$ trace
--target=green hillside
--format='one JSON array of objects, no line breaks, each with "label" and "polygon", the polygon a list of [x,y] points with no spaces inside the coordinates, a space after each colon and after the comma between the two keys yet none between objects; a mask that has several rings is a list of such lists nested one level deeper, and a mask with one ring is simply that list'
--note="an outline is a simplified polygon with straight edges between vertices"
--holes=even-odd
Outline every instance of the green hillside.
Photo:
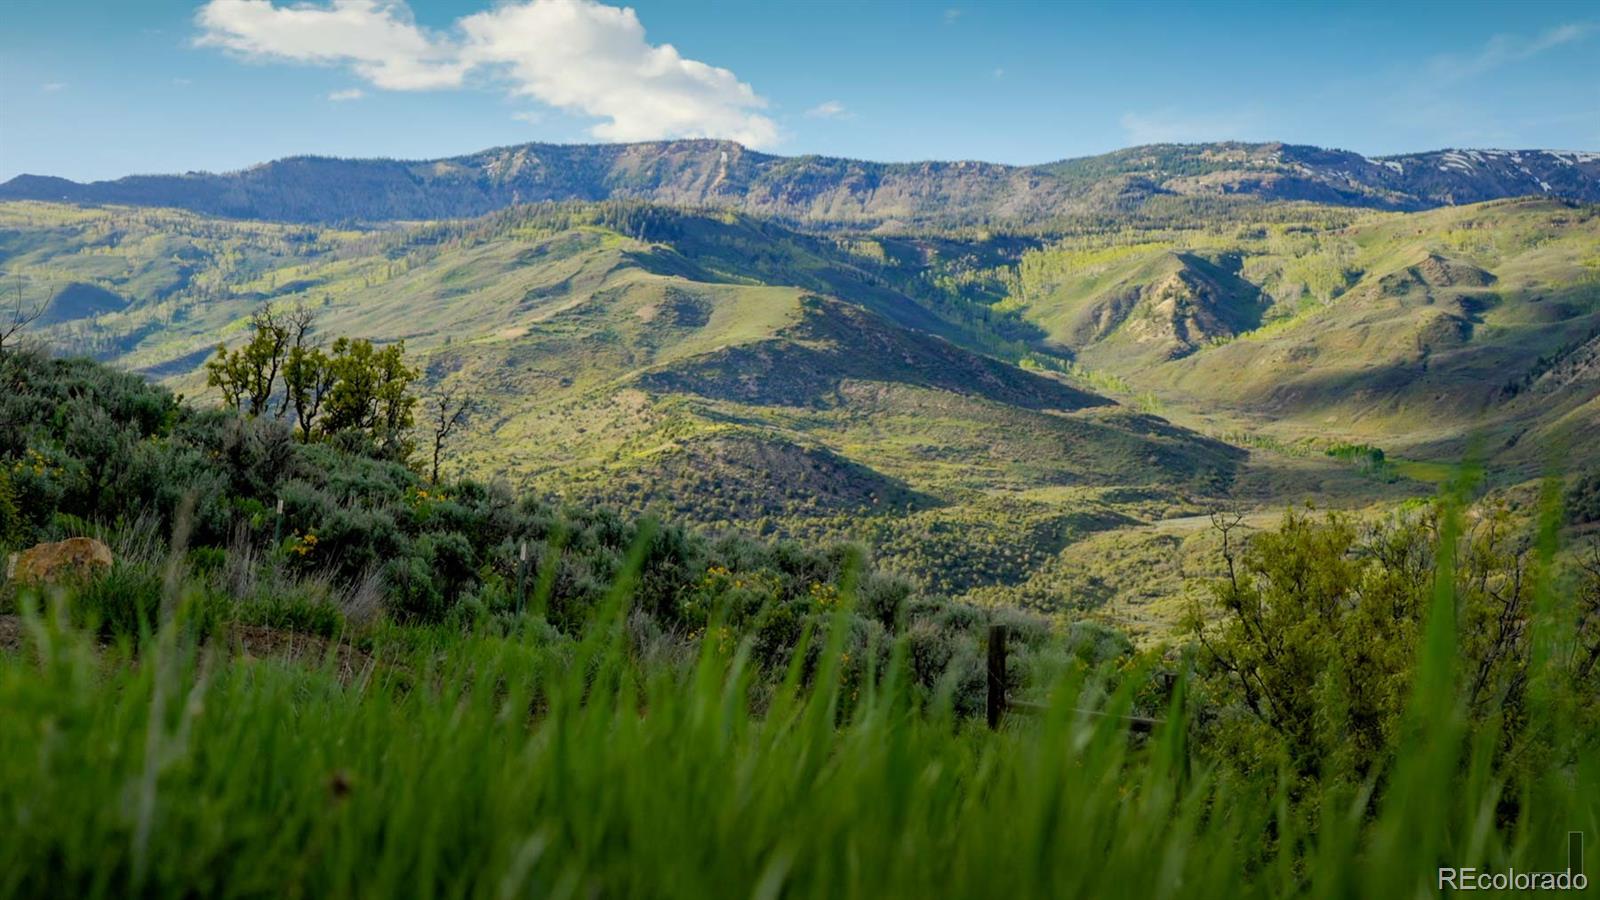
[{"label": "green hillside", "polygon": [[451,449],[456,471],[497,473],[539,490],[631,509],[656,508],[698,522],[769,534],[861,539],[877,548],[883,564],[948,593],[1015,581],[1082,533],[1188,510],[1228,489],[1245,454],[1114,402],[1058,374],[1018,367],[979,350],[1015,355],[1017,319],[989,309],[999,291],[976,273],[1031,246],[1003,240],[861,240],[808,235],[742,216],[624,205],[526,208],[471,222],[362,233],[198,219],[179,213],[12,204],[2,211],[7,264],[34,293],[64,281],[139,297],[118,310],[52,324],[40,332],[64,348],[86,351],[165,380],[193,396],[207,395],[198,367],[216,344],[242,339],[247,318],[262,303],[315,310],[321,332],[404,342],[435,386],[462,390],[477,400],[469,434]]},{"label": "green hillside", "polygon": [[[1595,697],[1600,668],[1600,546],[1581,539],[1600,517],[1600,473],[1575,445],[1597,429],[1596,210],[1522,201],[1403,216],[1285,205],[1203,224],[1179,213],[1040,234],[806,232],[741,214],[617,203],[520,207],[477,220],[344,230],[208,219],[169,211],[0,203],[0,253],[13,299],[42,312],[26,335],[78,360],[7,342],[0,368],[0,554],[70,537],[105,540],[112,560],[40,591],[26,568],[0,585],[0,754],[0,812],[21,838],[0,845],[0,895],[544,893],[801,896],[962,894],[1023,896],[1292,895],[1431,891],[1436,857],[1557,871],[1573,822],[1595,821]],[[324,368],[353,401],[313,431],[269,410],[216,409],[204,362],[270,331],[263,314],[311,315],[336,360],[363,337],[410,361],[397,393],[453,391],[473,403],[438,479],[384,416],[376,363]],[[1456,464],[1473,442],[1491,454],[1484,467]],[[1528,478],[1551,460],[1569,480]]]},{"label": "green hillside", "polygon": [[[531,205],[465,221],[344,229],[213,219],[175,211],[0,203],[0,256],[11,290],[48,309],[33,331],[64,353],[88,353],[165,382],[193,397],[212,398],[199,368],[219,342],[238,343],[257,308],[310,308],[321,333],[404,342],[432,390],[456,390],[475,401],[467,431],[452,441],[446,465],[457,473],[491,473],[548,494],[763,535],[866,542],[883,565],[938,593],[1103,617],[1152,636],[1176,618],[1175,581],[1135,558],[1161,556],[1167,520],[1193,520],[1224,501],[1267,512],[1301,500],[1361,509],[1417,495],[1472,448],[1492,455],[1496,484],[1513,485],[1552,460],[1576,477],[1585,461],[1561,450],[1600,432],[1600,222],[1593,207],[1521,200],[1411,214],[1367,213],[1294,203],[1204,222],[1183,212],[1074,227],[1051,236],[994,232],[815,233],[736,213],[621,203]],[[1134,548],[1134,580],[1101,566],[1108,588],[1061,574],[1097,561],[1108,540]],[[1149,608],[1130,619],[1114,608],[1132,592]]]},{"label": "green hillside", "polygon": [[1023,259],[1018,287],[1007,303],[1089,367],[1117,375],[1137,391],[1151,391],[1170,410],[1205,417],[1220,431],[1240,430],[1281,441],[1367,442],[1422,459],[1457,459],[1475,438],[1501,463],[1538,462],[1519,441],[1529,435],[1543,445],[1588,433],[1593,381],[1586,364],[1600,321],[1600,209],[1531,199],[1403,215],[1372,214],[1357,221],[1271,223],[1227,229],[1153,230],[1126,236],[1068,238]]}]

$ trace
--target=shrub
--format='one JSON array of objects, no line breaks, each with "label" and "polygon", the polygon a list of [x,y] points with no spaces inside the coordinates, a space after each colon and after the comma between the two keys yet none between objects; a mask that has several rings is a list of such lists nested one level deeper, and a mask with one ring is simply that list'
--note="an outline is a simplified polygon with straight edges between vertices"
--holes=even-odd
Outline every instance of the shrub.
[{"label": "shrub", "polygon": [[[547,623],[572,635],[582,628],[597,601],[610,591],[643,528],[611,509],[563,506],[535,496],[514,497],[504,485],[462,481],[434,486],[367,440],[298,442],[284,421],[183,406],[166,390],[85,360],[55,360],[21,353],[2,360],[11,391],[0,397],[0,420],[18,425],[0,434],[0,542],[87,533],[95,523],[148,522],[132,560],[156,561],[180,511],[191,502],[188,560],[204,581],[220,586],[205,601],[223,613],[319,631],[334,627],[327,598],[303,600],[282,573],[329,578],[346,589],[364,583],[383,598],[368,604],[408,624],[478,627],[495,617],[516,615],[520,545],[530,544],[525,586],[531,601],[540,589]],[[858,573],[852,634],[869,627],[895,632],[924,617],[948,635],[982,627],[989,616],[976,608],[914,596],[909,583],[868,571],[856,546],[814,547],[731,536],[714,538],[671,523],[654,526],[633,585],[633,605],[665,635],[689,634],[718,618],[734,638],[753,635],[758,663],[780,666],[807,624],[823,624],[846,599],[840,583]],[[153,574],[136,586],[136,572],[121,570],[85,598],[114,631],[132,631],[159,605]],[[224,595],[256,597],[260,603],[233,609]]]},{"label": "shrub", "polygon": [[24,539],[26,524],[23,520],[17,501],[16,493],[8,471],[4,466],[0,466],[0,551],[20,546]]},{"label": "shrub", "polygon": [[891,632],[903,629],[907,605],[912,593],[912,586],[902,578],[882,573],[871,573],[861,579],[858,589],[858,608],[861,614],[875,620]]},{"label": "shrub", "polygon": [[1091,668],[1099,667],[1106,662],[1125,657],[1133,652],[1133,644],[1125,634],[1105,624],[1091,621],[1072,622],[1068,629],[1066,643],[1068,649],[1079,660]]},{"label": "shrub", "polygon": [[227,551],[219,547],[196,547],[189,551],[187,561],[191,571],[200,576],[213,576],[225,571],[228,562]]},{"label": "shrub", "polygon": [[433,576],[431,552],[425,555],[410,555],[391,560],[384,568],[384,578],[389,594],[389,608],[401,621],[420,622],[438,622],[443,618],[446,608],[443,595]]},{"label": "shrub", "polygon": [[69,607],[73,620],[80,624],[95,625],[103,636],[128,635],[135,636],[153,627],[162,605],[164,583],[160,573],[150,566],[117,561],[109,571],[71,592]]},{"label": "shrub", "polygon": [[1600,471],[1583,477],[1574,484],[1567,494],[1565,505],[1568,521],[1573,524],[1587,524],[1600,522]]},{"label": "shrub", "polygon": [[344,630],[344,618],[338,609],[328,602],[292,593],[271,595],[264,599],[242,604],[239,610],[240,620],[251,624],[332,638]]}]

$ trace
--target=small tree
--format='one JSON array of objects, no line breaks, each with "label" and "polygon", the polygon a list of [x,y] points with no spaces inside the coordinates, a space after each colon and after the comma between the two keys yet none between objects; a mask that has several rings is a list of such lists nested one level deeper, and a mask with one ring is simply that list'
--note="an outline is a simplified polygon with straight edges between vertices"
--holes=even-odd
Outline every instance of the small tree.
[{"label": "small tree", "polygon": [[251,315],[252,337],[246,344],[230,352],[225,345],[218,345],[216,357],[206,364],[208,386],[220,388],[227,404],[254,417],[269,411],[269,404],[275,392],[280,371],[286,358],[290,337],[289,325],[268,306]]},{"label": "small tree", "polygon": [[333,345],[333,353],[328,362],[332,383],[325,400],[324,429],[328,435],[350,430],[367,433],[379,452],[390,459],[403,460],[409,456],[413,446],[407,435],[413,425],[416,398],[409,389],[420,373],[404,363],[404,340],[379,350],[369,340],[340,338]]},{"label": "small tree", "polygon": [[410,389],[420,373],[405,362],[403,341],[379,349],[366,339],[338,338],[327,353],[314,340],[316,313],[302,305],[284,314],[265,307],[251,317],[251,339],[233,351],[220,345],[214,358],[206,364],[208,385],[220,389],[227,406],[250,415],[296,416],[302,442],[343,433],[361,433],[377,452],[393,460],[408,460],[415,446],[410,437],[417,399]]},{"label": "small tree", "polygon": [[430,483],[437,484],[443,446],[452,434],[467,421],[471,404],[470,398],[454,389],[444,389],[430,397],[429,410],[429,422],[432,432],[432,460],[430,476]]},{"label": "small tree", "polygon": [[308,443],[317,436],[317,421],[335,382],[336,373],[330,358],[320,347],[292,347],[284,366],[285,393],[299,426],[302,442]]},{"label": "small tree", "polygon": [[302,304],[298,304],[282,318],[281,325],[286,337],[286,350],[283,365],[283,375],[285,388],[278,405],[277,418],[283,418],[294,403],[297,391],[309,391],[309,386],[302,383],[291,383],[291,366],[297,358],[302,362],[296,373],[302,379],[311,374],[309,366],[305,365],[307,351],[313,349],[312,338],[316,317],[315,312]]},{"label": "small tree", "polygon": [[[1424,619],[1432,604],[1439,535],[1438,510],[1428,509],[1368,524],[1335,512],[1321,518],[1291,509],[1276,529],[1239,540],[1237,519],[1218,520],[1225,576],[1210,583],[1211,610],[1195,605],[1187,624],[1200,645],[1204,687],[1226,707],[1244,714],[1219,720],[1216,745],[1229,748],[1249,765],[1269,764],[1275,748],[1286,747],[1301,776],[1340,773],[1366,778],[1393,745],[1407,698]],[[1475,508],[1456,548],[1452,589],[1458,615],[1462,705],[1472,718],[1500,717],[1509,740],[1525,721],[1533,595],[1532,551],[1504,507]]]}]

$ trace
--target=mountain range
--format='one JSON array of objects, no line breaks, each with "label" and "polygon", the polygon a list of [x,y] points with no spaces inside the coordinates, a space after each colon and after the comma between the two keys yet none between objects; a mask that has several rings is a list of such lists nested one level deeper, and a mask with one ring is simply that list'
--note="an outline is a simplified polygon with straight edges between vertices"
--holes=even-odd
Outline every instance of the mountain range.
[{"label": "mountain range", "polygon": [[1279,143],[1161,144],[1039,165],[1013,166],[973,161],[884,163],[815,156],[779,157],[724,141],[682,140],[627,144],[573,145],[526,144],[436,160],[339,159],[309,156],[287,158],[224,174],[141,175],[85,184],[54,177],[20,175],[0,185],[0,199],[170,207],[217,216],[308,223],[403,221],[474,217],[517,204],[546,201],[632,200],[730,209],[797,222],[894,229],[972,225],[1034,226],[1053,219],[1135,213],[1153,202],[1203,204],[1209,201],[1298,201],[1388,210],[1412,211],[1517,196],[1545,196],[1600,202],[1600,153],[1544,150],[1447,150],[1371,158],[1353,152]]}]

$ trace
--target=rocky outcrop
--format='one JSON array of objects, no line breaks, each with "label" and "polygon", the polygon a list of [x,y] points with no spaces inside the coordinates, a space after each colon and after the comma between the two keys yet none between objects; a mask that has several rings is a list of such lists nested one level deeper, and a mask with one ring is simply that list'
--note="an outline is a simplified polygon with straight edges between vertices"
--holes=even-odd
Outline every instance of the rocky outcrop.
[{"label": "rocky outcrop", "polygon": [[12,554],[7,563],[7,581],[20,586],[41,586],[87,580],[110,569],[113,563],[113,556],[108,546],[93,538],[75,537],[60,542],[40,544],[19,553]]}]

